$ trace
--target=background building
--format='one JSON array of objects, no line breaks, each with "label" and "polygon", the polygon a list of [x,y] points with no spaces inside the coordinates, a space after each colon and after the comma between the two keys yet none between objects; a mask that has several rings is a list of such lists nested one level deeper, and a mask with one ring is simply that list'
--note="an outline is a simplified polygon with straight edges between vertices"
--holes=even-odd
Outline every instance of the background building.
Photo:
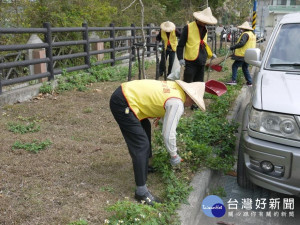
[{"label": "background building", "polygon": [[280,21],[285,14],[296,12],[300,12],[300,0],[266,0],[268,1],[260,0],[262,1],[258,1],[258,6],[257,16],[258,14],[260,18],[266,18],[262,20],[262,27],[274,27],[275,24]]}]

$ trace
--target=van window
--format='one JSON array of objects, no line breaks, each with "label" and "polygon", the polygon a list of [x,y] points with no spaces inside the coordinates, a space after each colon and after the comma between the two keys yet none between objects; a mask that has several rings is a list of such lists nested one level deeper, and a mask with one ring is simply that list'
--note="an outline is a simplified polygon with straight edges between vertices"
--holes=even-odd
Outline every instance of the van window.
[{"label": "van window", "polygon": [[300,28],[300,24],[283,24],[280,29],[272,47],[266,66],[268,69],[281,70],[300,70],[300,40],[299,36]]}]

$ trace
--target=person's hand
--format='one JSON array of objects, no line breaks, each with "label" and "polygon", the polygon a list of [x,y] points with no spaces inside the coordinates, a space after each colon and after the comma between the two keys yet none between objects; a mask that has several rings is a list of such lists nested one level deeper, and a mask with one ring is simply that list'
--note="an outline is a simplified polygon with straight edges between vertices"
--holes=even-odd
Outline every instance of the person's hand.
[{"label": "person's hand", "polygon": [[216,56],[218,55],[214,54],[212,55],[212,59],[214,59],[218,57]]},{"label": "person's hand", "polygon": [[185,61],[186,60],[183,59],[179,60],[180,67],[181,66],[185,66]]},{"label": "person's hand", "polygon": [[172,156],[170,160],[171,165],[174,166],[178,165],[184,160],[177,154],[176,156]]}]

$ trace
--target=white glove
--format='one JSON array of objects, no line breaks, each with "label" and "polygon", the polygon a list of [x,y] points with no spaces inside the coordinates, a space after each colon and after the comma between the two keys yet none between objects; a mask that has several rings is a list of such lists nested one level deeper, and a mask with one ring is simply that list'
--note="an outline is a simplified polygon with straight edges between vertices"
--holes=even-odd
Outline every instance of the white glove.
[{"label": "white glove", "polygon": [[213,54],[212,57],[213,59],[217,58],[216,54]]},{"label": "white glove", "polygon": [[183,59],[179,60],[180,67],[181,66],[185,66],[185,61],[186,60]]},{"label": "white glove", "polygon": [[172,166],[175,166],[180,164],[182,160],[182,158],[178,155],[171,157],[170,162]]}]

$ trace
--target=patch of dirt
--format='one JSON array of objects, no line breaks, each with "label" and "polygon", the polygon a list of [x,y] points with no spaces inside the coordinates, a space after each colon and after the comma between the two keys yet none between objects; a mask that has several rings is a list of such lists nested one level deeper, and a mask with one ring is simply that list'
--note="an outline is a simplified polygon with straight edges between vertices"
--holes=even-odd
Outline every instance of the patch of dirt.
[{"label": "patch of dirt", "polygon": [[[108,205],[127,197],[132,200],[135,187],[131,159],[128,153],[127,147],[118,126],[109,109],[109,100],[112,93],[120,84],[120,82],[104,82],[91,85],[89,90],[85,92],[71,91],[65,92],[56,96],[39,96],[30,101],[12,105],[7,105],[0,108],[0,145],[0,224],[33,224],[67,224],[73,221],[77,221],[81,218],[86,220],[91,224],[101,224],[110,215],[105,209]],[[16,141],[31,142],[35,139],[39,141],[51,140],[52,144],[47,149],[36,154],[30,153],[24,150],[12,150],[12,146]],[[35,120],[41,128],[39,132],[23,134],[14,134],[8,130],[8,122],[15,122],[25,124],[24,120],[31,121]],[[161,195],[164,188],[161,178],[156,174],[149,174],[148,183],[149,188],[157,195]],[[210,79],[217,79],[227,73],[210,71]],[[155,64],[147,72],[149,78],[154,78],[155,70]],[[186,115],[192,114],[192,110],[186,109]]]}]

